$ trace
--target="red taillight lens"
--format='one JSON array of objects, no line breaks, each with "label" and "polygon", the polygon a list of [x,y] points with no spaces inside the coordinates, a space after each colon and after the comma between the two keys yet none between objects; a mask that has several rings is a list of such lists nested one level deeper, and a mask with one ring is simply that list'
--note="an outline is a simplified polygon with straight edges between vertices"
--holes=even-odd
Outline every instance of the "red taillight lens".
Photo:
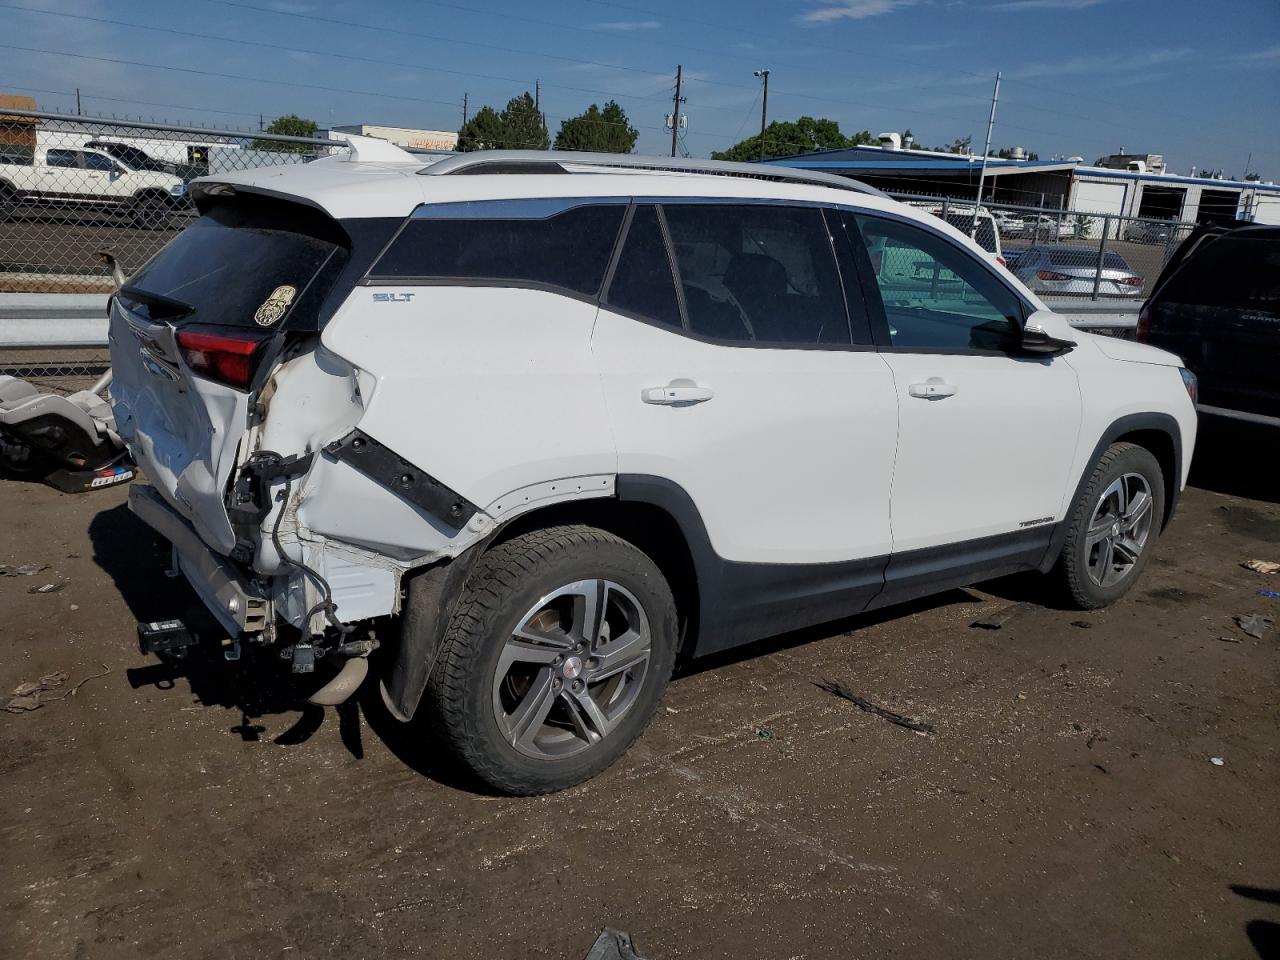
[{"label": "red taillight lens", "polygon": [[176,341],[185,361],[195,374],[240,389],[247,389],[251,382],[253,374],[255,352],[263,342],[263,338],[249,334],[237,334],[188,331],[178,331]]},{"label": "red taillight lens", "polygon": [[1116,280],[1115,282],[1120,285],[1137,287],[1141,287],[1143,283],[1143,278],[1136,276],[1131,276]]},{"label": "red taillight lens", "polygon": [[1149,304],[1144,303],[1138,314],[1137,322],[1135,330],[1135,338],[1139,341],[1147,341],[1150,329],[1150,317]]},{"label": "red taillight lens", "polygon": [[1053,271],[1045,270],[1037,271],[1037,276],[1040,280],[1049,281],[1063,281],[1073,279],[1068,275]]},{"label": "red taillight lens", "polygon": [[996,257],[996,261],[1003,267],[1007,267],[1008,265],[1007,260],[1003,256],[999,255]]}]

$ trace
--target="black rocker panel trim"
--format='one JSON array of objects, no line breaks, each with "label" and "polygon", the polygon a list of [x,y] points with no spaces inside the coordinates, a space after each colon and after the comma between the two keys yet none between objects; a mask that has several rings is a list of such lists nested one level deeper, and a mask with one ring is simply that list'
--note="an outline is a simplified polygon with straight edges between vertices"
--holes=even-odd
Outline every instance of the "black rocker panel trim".
[{"label": "black rocker panel trim", "polygon": [[1002,575],[1035,568],[1055,531],[1054,525],[894,555],[827,563],[795,564],[744,563],[724,559],[714,552],[698,509],[686,491],[674,482],[656,476],[619,474],[616,487],[619,500],[646,503],[664,510],[676,520],[684,535],[694,563],[699,601],[698,635],[692,639],[691,655],[702,656],[765,638]]},{"label": "black rocker panel trim", "polygon": [[408,502],[420,507],[453,529],[461,529],[478,510],[477,506],[359,429],[353,429],[348,434],[326,445],[324,451],[337,460],[346,463]]}]

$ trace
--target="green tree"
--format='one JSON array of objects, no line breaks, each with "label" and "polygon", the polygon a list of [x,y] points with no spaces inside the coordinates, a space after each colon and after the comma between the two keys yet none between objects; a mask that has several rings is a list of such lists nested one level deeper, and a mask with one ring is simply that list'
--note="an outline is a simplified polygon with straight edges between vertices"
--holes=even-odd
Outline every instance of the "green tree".
[{"label": "green tree", "polygon": [[1244,179],[1249,182],[1254,182],[1261,181],[1261,175],[1256,172],[1251,172],[1246,175]]},{"label": "green tree", "polygon": [[601,152],[626,154],[633,151],[639,132],[631,125],[622,108],[614,101],[610,99],[601,110],[594,102],[583,114],[563,120],[556,136],[554,146],[556,150]]},{"label": "green tree", "polygon": [[[774,121],[767,126],[764,134],[765,158],[787,156],[821,149],[844,148],[875,142],[875,138],[866,129],[847,137],[842,133],[837,122],[829,119],[804,116],[795,121]],[[725,150],[711,153],[712,159],[740,161],[756,160],[760,158],[760,136],[757,134]]]},{"label": "green tree", "polygon": [[530,94],[526,93],[509,101],[505,109],[500,113],[486,105],[459,130],[459,151],[469,151],[495,149],[545,149],[549,146],[550,138],[543,118]]},{"label": "green tree", "polygon": [[[302,137],[316,137],[318,130],[316,122],[292,114],[277,117],[266,128],[264,132],[283,135]],[[284,142],[262,139],[254,139],[252,149],[265,151],[296,153],[312,153],[314,148],[306,144]]]},{"label": "green tree", "polygon": [[503,148],[505,141],[501,116],[491,107],[486,105],[465,123],[459,131],[458,149],[463,152]]}]

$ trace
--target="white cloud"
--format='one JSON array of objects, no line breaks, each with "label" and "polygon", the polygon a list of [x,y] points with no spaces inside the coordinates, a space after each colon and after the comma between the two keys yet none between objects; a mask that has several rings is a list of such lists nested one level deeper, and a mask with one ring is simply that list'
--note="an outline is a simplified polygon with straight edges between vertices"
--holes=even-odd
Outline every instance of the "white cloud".
[{"label": "white cloud", "polygon": [[1269,48],[1240,55],[1237,59],[1244,62],[1251,63],[1262,63],[1274,61],[1280,61],[1280,43]]},{"label": "white cloud", "polygon": [[1192,59],[1198,54],[1189,48],[1175,48],[1102,56],[1082,56],[1060,61],[1031,63],[1004,73],[1007,78],[1027,79],[1041,77],[1130,72]]},{"label": "white cloud", "polygon": [[804,23],[826,23],[844,19],[858,20],[890,13],[896,9],[914,5],[918,0],[840,0],[836,3],[829,3],[801,15],[798,20]]},{"label": "white cloud", "polygon": [[1082,9],[1098,5],[1106,0],[1009,0],[1005,2],[988,5],[985,9],[1007,11],[1063,9],[1067,10]]},{"label": "white cloud", "polygon": [[662,25],[660,21],[652,20],[643,21],[613,21],[593,24],[591,28],[595,30],[625,32],[644,31],[660,29]]}]

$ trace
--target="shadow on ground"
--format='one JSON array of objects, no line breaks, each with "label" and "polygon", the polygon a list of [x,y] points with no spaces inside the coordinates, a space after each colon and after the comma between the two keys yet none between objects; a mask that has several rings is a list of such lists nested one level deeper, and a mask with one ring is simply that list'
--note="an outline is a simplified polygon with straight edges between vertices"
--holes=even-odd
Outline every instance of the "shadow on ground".
[{"label": "shadow on ground", "polygon": [[1189,483],[1194,486],[1228,495],[1280,503],[1280,470],[1277,466],[1275,451],[1280,448],[1280,428],[1211,416],[1201,416]]}]

